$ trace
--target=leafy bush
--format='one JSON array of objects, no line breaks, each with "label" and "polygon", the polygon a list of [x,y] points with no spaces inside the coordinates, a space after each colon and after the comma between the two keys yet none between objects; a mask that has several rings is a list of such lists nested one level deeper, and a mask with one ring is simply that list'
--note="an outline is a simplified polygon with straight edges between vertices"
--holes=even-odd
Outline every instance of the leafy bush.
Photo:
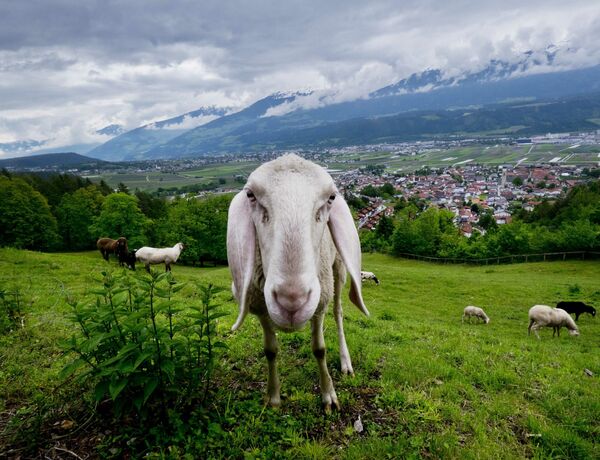
[{"label": "leafy bush", "polygon": [[73,309],[71,319],[79,325],[81,334],[75,334],[63,344],[67,352],[75,354],[76,358],[63,369],[61,377],[66,378],[82,367],[86,370],[77,377],[94,385],[94,398],[100,402],[108,395],[113,402],[116,415],[125,414],[135,409],[142,415],[157,411],[163,414],[195,401],[204,402],[210,389],[210,381],[214,368],[216,351],[226,347],[216,336],[216,320],[223,315],[212,302],[217,290],[214,286],[200,287],[201,305],[183,309],[173,297],[184,285],[176,282],[171,273],[158,274],[152,270],[151,275],[141,274],[133,276],[125,271],[121,276],[102,271],[102,288],[94,291],[95,301],[84,304],[74,301],[68,301]]}]

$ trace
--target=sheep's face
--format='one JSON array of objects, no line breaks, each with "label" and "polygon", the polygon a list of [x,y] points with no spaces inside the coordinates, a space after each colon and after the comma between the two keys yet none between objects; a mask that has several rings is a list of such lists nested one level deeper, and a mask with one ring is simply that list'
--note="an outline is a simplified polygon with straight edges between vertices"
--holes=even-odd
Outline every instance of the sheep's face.
[{"label": "sheep's face", "polygon": [[321,293],[319,278],[321,241],[326,230],[330,209],[337,192],[331,177],[320,167],[310,163],[304,169],[255,171],[250,177],[244,190],[250,207],[251,216],[256,232],[263,272],[265,277],[264,294],[269,315],[276,325],[283,329],[294,330],[301,329],[313,315],[318,306]]},{"label": "sheep's face", "polygon": [[576,329],[569,329],[569,334],[572,336],[579,336],[579,331]]}]

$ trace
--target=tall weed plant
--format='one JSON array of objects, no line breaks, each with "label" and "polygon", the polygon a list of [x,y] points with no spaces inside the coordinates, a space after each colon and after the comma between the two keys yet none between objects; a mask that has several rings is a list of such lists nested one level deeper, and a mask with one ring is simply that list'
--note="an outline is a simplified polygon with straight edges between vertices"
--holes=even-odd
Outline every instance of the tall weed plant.
[{"label": "tall weed plant", "polygon": [[73,376],[94,386],[94,399],[99,402],[107,398],[112,400],[116,414],[121,416],[136,410],[140,415],[159,414],[166,415],[168,411],[182,409],[185,405],[204,403],[210,390],[211,377],[214,371],[217,353],[227,347],[216,334],[217,319],[224,315],[213,302],[218,289],[211,285],[197,286],[200,297],[200,305],[183,308],[176,294],[185,286],[176,281],[171,273],[130,274],[124,271],[121,275],[106,270],[102,275],[100,287],[91,292],[96,296],[92,301],[84,302],[69,300],[72,309],[71,320],[79,326],[79,331],[62,344],[73,359],[62,371],[62,378]]},{"label": "tall weed plant", "polygon": [[0,334],[8,333],[24,325],[24,318],[22,310],[23,299],[23,295],[18,287],[11,289],[0,287]]}]

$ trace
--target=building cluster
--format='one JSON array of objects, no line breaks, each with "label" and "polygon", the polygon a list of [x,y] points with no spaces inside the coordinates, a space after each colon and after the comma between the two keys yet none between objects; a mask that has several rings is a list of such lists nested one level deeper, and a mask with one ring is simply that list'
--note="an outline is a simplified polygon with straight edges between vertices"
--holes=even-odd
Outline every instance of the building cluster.
[{"label": "building cluster", "polygon": [[[388,174],[378,176],[359,169],[334,175],[339,189],[344,193],[353,193],[358,195],[368,185],[380,187],[387,183],[393,184],[395,191],[395,198],[402,197],[407,200],[416,199],[437,207],[451,210],[455,215],[455,223],[465,235],[470,236],[476,228],[480,217],[484,212],[492,215],[498,225],[510,223],[514,207],[521,207],[529,211],[546,199],[556,199],[570,188],[584,180],[581,168],[576,166],[556,164],[535,166],[503,165],[496,167],[476,165],[469,165],[432,170],[425,173],[413,173],[400,176]],[[360,197],[369,201],[369,206],[358,211],[358,228],[374,229],[382,215],[393,215],[393,208],[383,198]]]}]

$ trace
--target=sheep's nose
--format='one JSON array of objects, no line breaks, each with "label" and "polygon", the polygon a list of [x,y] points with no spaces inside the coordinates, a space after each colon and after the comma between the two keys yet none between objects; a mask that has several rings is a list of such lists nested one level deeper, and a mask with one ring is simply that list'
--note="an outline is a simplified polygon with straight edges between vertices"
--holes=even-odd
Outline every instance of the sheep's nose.
[{"label": "sheep's nose", "polygon": [[311,290],[288,285],[282,285],[272,291],[273,299],[283,308],[291,312],[295,312],[305,305],[310,298]]}]

